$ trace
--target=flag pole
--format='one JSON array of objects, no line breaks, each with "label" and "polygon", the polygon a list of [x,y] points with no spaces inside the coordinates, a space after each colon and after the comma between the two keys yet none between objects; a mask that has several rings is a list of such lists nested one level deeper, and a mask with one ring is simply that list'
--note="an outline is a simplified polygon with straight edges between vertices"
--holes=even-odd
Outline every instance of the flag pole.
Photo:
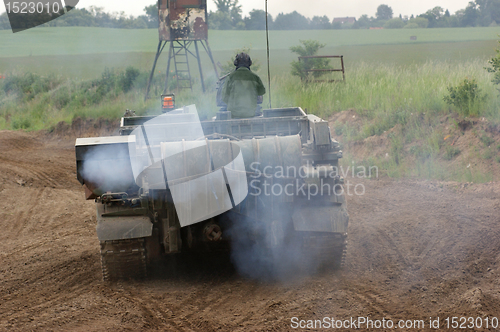
[{"label": "flag pole", "polygon": [[269,108],[272,108],[271,97],[271,86],[270,67],[270,56],[269,39],[269,35],[268,16],[268,2],[269,1],[265,0],[266,24],[266,32],[267,52],[267,59],[268,79],[268,90],[269,98]]}]

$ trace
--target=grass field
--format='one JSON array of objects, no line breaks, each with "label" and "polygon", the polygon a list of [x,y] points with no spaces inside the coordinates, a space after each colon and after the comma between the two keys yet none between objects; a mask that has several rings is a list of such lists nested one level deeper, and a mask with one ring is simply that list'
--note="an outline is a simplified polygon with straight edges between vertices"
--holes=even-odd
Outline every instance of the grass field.
[{"label": "grass field", "polygon": [[[289,47],[298,44],[301,39],[315,39],[327,45],[320,54],[345,55],[346,68],[357,66],[360,62],[403,65],[428,61],[463,61],[479,58],[493,57],[500,28],[490,28],[422,29],[370,30],[270,31],[270,38],[272,75],[278,75],[289,71],[289,63],[296,59],[296,55],[289,51]],[[66,28],[36,28],[14,34],[6,30],[0,31],[0,73],[19,72],[36,72],[45,75],[51,73],[68,77],[88,79],[98,76],[105,67],[122,68],[132,65],[142,70],[150,70],[157,44],[157,33],[156,29],[138,30],[70,27]],[[232,56],[233,50],[251,46],[253,58],[265,64],[265,31],[210,31],[209,40],[216,61],[223,63]],[[158,69],[164,71],[166,67],[166,53],[158,63]],[[203,56],[203,66],[205,71],[211,70],[208,58]],[[409,36],[417,36],[417,41],[411,41]]]},{"label": "grass field", "polygon": [[[154,52],[157,44],[157,29],[143,29],[135,30],[73,27],[57,28],[34,28],[15,34],[7,30],[0,31],[0,40],[2,44],[0,51],[0,57],[55,55],[65,55],[128,52]],[[270,31],[270,43],[273,50],[287,49],[296,44],[302,39],[314,39],[324,43],[329,47],[348,46],[431,43],[495,40],[500,32],[500,27],[489,28],[415,29],[374,30],[318,30],[296,31]],[[213,51],[230,51],[243,46],[252,45],[255,50],[265,50],[265,31],[234,31],[210,30],[209,39]],[[411,41],[409,36],[417,36],[417,41]]]}]

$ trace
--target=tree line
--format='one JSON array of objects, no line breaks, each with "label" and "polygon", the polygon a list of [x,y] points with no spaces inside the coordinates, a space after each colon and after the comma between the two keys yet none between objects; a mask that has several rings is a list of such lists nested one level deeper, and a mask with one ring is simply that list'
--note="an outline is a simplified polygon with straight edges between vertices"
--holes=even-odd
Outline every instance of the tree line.
[{"label": "tree line", "polygon": [[[500,24],[500,0],[477,0],[469,2],[466,8],[458,10],[453,14],[439,6],[433,8],[422,14],[407,16],[400,15],[395,17],[391,7],[383,4],[378,7],[374,16],[363,15],[354,22],[349,23],[330,20],[327,15],[308,18],[295,11],[286,14],[280,13],[274,17],[268,14],[268,24],[270,29],[277,30],[333,29],[357,29],[380,28],[392,29],[403,28],[434,28],[459,27],[495,26]],[[158,28],[158,15],[157,4],[153,4],[144,8],[144,14],[136,17],[123,13],[105,13],[102,7],[75,8],[54,20],[41,26],[76,26],[139,29]],[[213,0],[218,10],[209,12],[208,17],[209,28],[223,30],[264,30],[266,26],[266,16],[265,11],[257,9],[251,10],[247,16],[243,16],[239,0]],[[0,15],[0,29],[10,29],[10,24],[6,12]]]},{"label": "tree line", "polygon": [[[102,7],[92,6],[86,9],[73,8],[73,9],[51,21],[41,25],[41,27],[62,27],[71,26],[94,27],[116,28],[133,29],[137,29],[158,28],[158,15],[156,5],[152,5],[144,8],[145,14],[135,17],[131,15],[127,15],[123,12],[106,13]],[[7,14],[3,13],[0,17],[0,29],[10,29],[11,27]],[[154,15],[151,11],[150,7],[154,7]],[[32,16],[25,14],[27,20]],[[156,20],[152,19],[152,16],[156,16]]]},{"label": "tree line", "polygon": [[[354,22],[343,22],[336,20],[330,20],[327,15],[308,18],[295,11],[287,14],[281,13],[274,18],[268,14],[268,24],[270,29],[279,30],[330,29],[358,29],[381,28],[391,29],[402,28],[431,28],[493,26],[500,25],[500,0],[477,0],[469,2],[466,8],[458,10],[453,14],[441,7],[437,6],[419,15],[404,16],[400,15],[395,18],[392,7],[383,4],[378,7],[374,16],[363,15]],[[247,17],[243,17],[239,0],[213,0],[217,7],[217,11],[209,13],[209,28],[214,29],[237,29],[256,30],[265,29],[265,11],[256,9],[252,10]]]}]

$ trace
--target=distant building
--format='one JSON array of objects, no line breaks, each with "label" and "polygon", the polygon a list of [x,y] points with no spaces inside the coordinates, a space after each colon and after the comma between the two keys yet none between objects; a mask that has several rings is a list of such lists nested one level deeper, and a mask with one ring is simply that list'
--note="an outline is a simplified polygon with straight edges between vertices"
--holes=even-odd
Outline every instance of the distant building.
[{"label": "distant building", "polygon": [[340,22],[342,24],[349,23],[347,24],[352,24],[356,22],[356,18],[354,17],[338,17],[333,19],[333,23]]}]

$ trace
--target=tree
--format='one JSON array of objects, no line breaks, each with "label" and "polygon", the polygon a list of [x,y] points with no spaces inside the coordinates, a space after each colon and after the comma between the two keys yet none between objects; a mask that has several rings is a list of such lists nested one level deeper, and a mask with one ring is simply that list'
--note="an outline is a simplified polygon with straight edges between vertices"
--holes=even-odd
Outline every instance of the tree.
[{"label": "tree", "polygon": [[209,27],[210,29],[223,30],[230,30],[233,28],[232,23],[232,21],[229,13],[220,11],[215,11],[217,12],[210,12],[208,16],[208,21]]},{"label": "tree", "polygon": [[492,20],[496,22],[498,24],[500,24],[500,0],[492,0],[489,2],[489,6],[488,11]]},{"label": "tree", "polygon": [[[249,16],[244,18],[245,28],[248,30],[264,30],[266,27],[266,14],[264,10],[252,9],[254,10],[250,11]],[[268,20],[268,24],[272,25],[272,17],[269,13]]]},{"label": "tree", "polygon": [[229,13],[233,4],[233,0],[214,0],[214,2],[217,7],[217,11],[223,12],[225,13]]},{"label": "tree", "polygon": [[460,21],[461,21],[461,26],[465,27],[469,26],[473,27],[477,25],[477,22],[480,16],[479,9],[478,11],[477,4],[471,1],[465,9],[464,13]]},{"label": "tree", "polygon": [[90,8],[89,6],[89,12],[92,17],[93,17],[95,26],[108,27],[118,27],[119,22],[117,22],[117,16],[104,12],[104,8],[102,7],[91,6]]},{"label": "tree", "polygon": [[146,15],[142,15],[140,16],[139,16],[133,20],[133,24],[132,25],[134,29],[145,29],[149,28],[149,23],[148,18]]},{"label": "tree", "polygon": [[239,5],[238,0],[213,0],[215,4],[217,7],[217,11],[229,14],[233,24],[234,28],[238,22],[242,21],[241,13],[242,13],[241,5]]},{"label": "tree", "polygon": [[311,21],[310,24],[310,28],[313,29],[330,29],[333,27],[332,26],[328,17],[326,15],[321,17],[319,16],[314,16]]},{"label": "tree", "polygon": [[371,19],[365,14],[366,15],[362,15],[353,25],[353,29],[358,29],[369,28],[371,23]]},{"label": "tree", "polygon": [[[291,63],[292,69],[291,74],[299,77],[303,80],[307,80],[310,76],[310,72],[307,72],[307,70],[316,69],[332,69],[329,65],[329,60],[321,58],[314,58],[312,59],[303,59],[303,61],[294,61]],[[289,49],[300,56],[312,56],[317,55],[317,52],[326,45],[314,40],[300,40],[301,45],[293,46]],[[316,78],[324,74],[325,72],[318,71],[320,72],[313,72],[312,76]]]},{"label": "tree", "polygon": [[478,9],[480,17],[478,23],[483,26],[489,26],[493,21],[500,24],[500,0],[475,0],[476,8]]},{"label": "tree", "polygon": [[447,22],[449,27],[459,27],[460,25],[458,17],[455,15],[451,15],[448,19],[447,17]]},{"label": "tree", "polygon": [[[68,26],[96,26],[95,17],[88,10],[75,8],[57,20],[64,20]],[[97,10],[101,7],[97,7],[90,10]]]},{"label": "tree", "polygon": [[300,14],[296,11],[291,12],[293,13],[285,14],[281,13],[277,15],[272,28],[279,30],[304,30],[309,28],[309,20],[304,16]]},{"label": "tree", "polygon": [[217,12],[209,12],[209,27],[213,29],[227,30],[235,28],[241,28],[244,23],[241,14],[241,5],[238,4],[238,0],[214,0],[214,2],[217,7]]},{"label": "tree", "polygon": [[338,30],[342,29],[342,23],[338,21],[334,21],[336,22],[332,22],[332,29],[334,29]]},{"label": "tree", "polygon": [[158,10],[157,4],[152,4],[152,5],[144,7],[144,12],[146,13],[147,19],[147,24],[149,28],[157,28],[159,23]]},{"label": "tree", "polygon": [[383,4],[379,6],[378,6],[377,10],[376,15],[377,20],[388,20],[393,18],[393,12],[392,8],[387,5]]},{"label": "tree", "polygon": [[440,21],[443,19],[444,15],[444,9],[441,7],[437,6],[430,10],[429,10],[424,14],[420,15],[420,17],[426,18],[428,21],[428,28],[432,28],[440,26]]},{"label": "tree", "polygon": [[242,6],[238,4],[238,0],[233,0],[231,4],[230,11],[230,15],[232,22],[233,27],[237,27],[239,23],[242,23],[243,21],[242,14],[241,16],[242,10],[241,8]]}]

